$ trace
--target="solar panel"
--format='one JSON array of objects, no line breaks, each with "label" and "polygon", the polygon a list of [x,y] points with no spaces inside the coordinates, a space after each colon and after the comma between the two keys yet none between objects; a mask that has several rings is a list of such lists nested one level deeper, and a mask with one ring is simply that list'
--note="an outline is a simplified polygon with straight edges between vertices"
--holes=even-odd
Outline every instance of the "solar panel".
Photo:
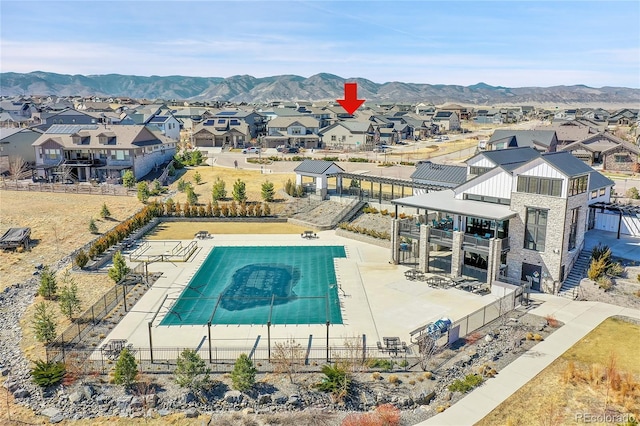
[{"label": "solar panel", "polygon": [[235,115],[238,113],[235,111],[222,111],[217,114],[217,115],[222,116],[230,116]]}]

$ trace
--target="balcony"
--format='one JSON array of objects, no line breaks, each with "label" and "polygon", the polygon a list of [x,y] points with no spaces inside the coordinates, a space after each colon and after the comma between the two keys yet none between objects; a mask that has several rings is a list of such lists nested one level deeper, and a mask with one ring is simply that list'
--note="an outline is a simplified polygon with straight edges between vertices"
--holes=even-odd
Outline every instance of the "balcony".
[{"label": "balcony", "polygon": [[429,243],[441,245],[451,246],[453,239],[453,235],[452,231],[448,230],[442,230],[431,227],[429,235]]},{"label": "balcony", "polygon": [[474,235],[465,234],[463,237],[463,249],[468,251],[468,249],[489,253],[489,239]]}]

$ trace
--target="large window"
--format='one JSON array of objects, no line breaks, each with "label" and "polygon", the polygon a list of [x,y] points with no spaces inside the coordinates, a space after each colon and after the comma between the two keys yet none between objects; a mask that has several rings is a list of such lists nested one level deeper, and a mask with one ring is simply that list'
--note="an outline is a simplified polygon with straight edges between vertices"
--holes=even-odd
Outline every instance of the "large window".
[{"label": "large window", "polygon": [[583,193],[587,191],[588,179],[588,175],[570,179],[569,184],[569,196],[571,196]]},{"label": "large window", "polygon": [[488,171],[492,169],[489,167],[471,166],[469,170],[469,173],[473,175],[480,175],[487,172]]},{"label": "large window", "polygon": [[569,237],[568,250],[572,250],[576,248],[577,230],[578,221],[579,213],[579,208],[575,208],[571,210],[571,217],[570,230]]},{"label": "large window", "polygon": [[524,244],[524,248],[539,251],[544,251],[545,249],[546,232],[547,222],[548,210],[533,208],[527,208],[526,215],[525,233]]},{"label": "large window", "polygon": [[517,191],[520,192],[556,196],[560,196],[562,187],[562,179],[544,178],[520,175],[522,176],[518,176],[517,187]]}]

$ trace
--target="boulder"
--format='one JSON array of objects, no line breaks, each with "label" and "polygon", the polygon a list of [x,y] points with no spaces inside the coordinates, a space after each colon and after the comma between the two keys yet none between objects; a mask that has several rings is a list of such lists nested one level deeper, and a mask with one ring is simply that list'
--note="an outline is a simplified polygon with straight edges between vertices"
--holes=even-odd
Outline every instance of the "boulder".
[{"label": "boulder", "polygon": [[56,415],[49,418],[49,422],[52,424],[56,424],[62,422],[65,418],[63,414],[61,413],[56,414]]},{"label": "boulder", "polygon": [[132,396],[125,396],[121,397],[116,400],[116,404],[119,410],[122,411],[128,410],[127,409],[132,399]]},{"label": "boulder", "polygon": [[242,400],[242,393],[239,391],[232,390],[234,391],[229,391],[225,392],[224,397],[224,401],[228,403],[233,403],[231,404],[240,403]]},{"label": "boulder", "polygon": [[160,409],[156,411],[160,417],[168,416],[167,415],[171,414],[171,411],[166,409]]},{"label": "boulder", "polygon": [[13,392],[13,396],[16,398],[26,398],[30,396],[30,392],[27,390],[23,388],[20,388]]},{"label": "boulder", "polygon": [[82,389],[85,397],[86,399],[90,399],[95,395],[95,391],[92,386],[88,385],[84,385]]},{"label": "boulder", "polygon": [[289,396],[286,403],[287,405],[296,406],[300,405],[301,403],[299,395],[295,394],[293,394]]},{"label": "boulder", "polygon": [[430,391],[432,392],[422,392],[416,396],[414,398],[415,403],[419,405],[428,405],[435,397],[435,391]]},{"label": "boulder", "polygon": [[135,409],[142,408],[143,404],[142,400],[138,397],[137,396],[132,398],[129,404],[129,406],[131,409]]},{"label": "boulder", "polygon": [[98,394],[95,399],[95,401],[99,404],[107,404],[112,399],[108,396],[103,394]]},{"label": "boulder", "polygon": [[260,394],[257,399],[258,404],[269,404],[272,402],[272,398],[270,394]]},{"label": "boulder", "polygon": [[54,407],[50,407],[43,410],[42,409],[41,415],[48,417],[53,417],[61,413],[62,412],[58,409]]},{"label": "boulder", "polygon": [[197,409],[195,408],[190,408],[184,411],[184,413],[186,418],[197,418],[199,415],[199,413]]},{"label": "boulder", "polygon": [[69,401],[70,401],[77,404],[77,403],[81,402],[84,398],[84,393],[81,391],[75,391],[69,395]]},{"label": "boulder", "polygon": [[278,404],[284,404],[288,401],[289,397],[286,395],[280,392],[276,392],[272,397],[273,401]]}]

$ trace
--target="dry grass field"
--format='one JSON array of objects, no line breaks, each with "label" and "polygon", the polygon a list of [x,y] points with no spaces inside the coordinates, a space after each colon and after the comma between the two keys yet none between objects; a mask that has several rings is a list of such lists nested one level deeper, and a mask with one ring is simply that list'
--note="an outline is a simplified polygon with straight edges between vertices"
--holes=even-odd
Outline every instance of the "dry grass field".
[{"label": "dry grass field", "polygon": [[[276,192],[276,198],[275,202],[270,204],[272,212],[277,213],[279,201],[284,201],[280,193],[289,178],[295,183],[295,173],[275,174],[261,174],[259,170],[234,169],[228,168],[204,166],[186,168],[180,179],[193,183],[195,193],[199,196],[198,203],[205,204],[212,200],[211,193],[214,182],[219,178],[225,182],[225,188],[227,192],[227,197],[231,200],[234,182],[238,179],[242,180],[246,185],[246,192],[248,201],[262,201],[261,192],[261,185],[268,180],[274,184],[274,188]],[[172,197],[175,201],[182,203],[186,202],[186,195],[183,193],[178,193]],[[194,176],[197,171],[203,179],[199,185],[195,184]],[[174,182],[169,189],[173,190],[177,190],[177,182]]]},{"label": "dry grass field", "polygon": [[633,413],[637,420],[640,413],[640,366],[638,362],[637,343],[640,336],[640,325],[634,324],[616,319],[607,319],[533,379],[506,400],[476,425],[482,426],[497,425],[553,425],[576,424],[576,414],[585,413],[596,415],[618,413]]},{"label": "dry grass field", "polygon": [[206,231],[212,234],[300,234],[309,228],[299,226],[287,223],[270,223],[238,222],[164,222],[154,228],[155,229],[145,236],[150,240],[167,240],[192,239],[197,231]]},{"label": "dry grass field", "polygon": [[[135,197],[85,195],[35,192],[0,191],[0,232],[4,233],[10,227],[31,227],[31,238],[36,240],[31,250],[20,253],[12,251],[0,251],[0,291],[12,284],[24,281],[31,276],[37,264],[52,264],[74,250],[96,237],[89,232],[88,225],[91,218],[95,219],[99,232],[103,232],[111,228],[143,206]],[[112,217],[107,219],[100,219],[100,212],[103,202],[108,206]]]}]

